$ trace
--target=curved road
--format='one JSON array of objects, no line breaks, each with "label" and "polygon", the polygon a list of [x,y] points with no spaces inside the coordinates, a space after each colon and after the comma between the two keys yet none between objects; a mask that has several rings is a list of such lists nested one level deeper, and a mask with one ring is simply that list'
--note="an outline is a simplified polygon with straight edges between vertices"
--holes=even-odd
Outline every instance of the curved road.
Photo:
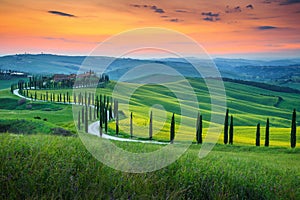
[{"label": "curved road", "polygon": [[[103,133],[102,136],[102,138],[119,141],[128,142],[138,142],[143,143],[160,144],[169,144],[169,142],[162,142],[150,140],[138,140],[126,138],[122,138],[109,135]],[[88,133],[100,137],[99,130],[99,121],[89,124],[88,129]],[[15,89],[13,92],[13,94],[21,98],[25,98],[27,100],[32,100],[32,99],[19,94],[19,89]],[[42,102],[46,102],[48,101],[39,100],[35,100],[33,101]],[[67,104],[69,104],[69,103],[57,102],[54,103]],[[74,104],[75,103],[71,103],[70,104]]]}]

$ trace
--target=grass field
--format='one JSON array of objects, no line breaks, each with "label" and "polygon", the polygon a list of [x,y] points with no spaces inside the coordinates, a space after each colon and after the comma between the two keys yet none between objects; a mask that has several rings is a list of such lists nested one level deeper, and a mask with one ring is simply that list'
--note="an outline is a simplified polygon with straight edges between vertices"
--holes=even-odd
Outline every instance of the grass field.
[{"label": "grass field", "polygon": [[[22,103],[19,98],[11,94],[8,89],[0,91],[0,124],[12,124],[14,129],[0,135],[0,199],[139,199],[300,199],[300,155],[299,146],[292,150],[289,146],[291,116],[293,107],[300,111],[299,95],[293,94],[274,92],[240,84],[225,82],[228,107],[233,115],[235,127],[234,138],[234,145],[223,145],[223,139],[221,134],[218,143],[209,155],[203,159],[199,159],[198,155],[201,145],[192,144],[185,154],[172,164],[158,171],[140,174],[136,174],[121,172],[108,167],[95,159],[85,147],[79,137],[66,137],[51,135],[51,129],[59,127],[76,132],[71,105],[66,105],[51,103],[28,101]],[[148,132],[148,116],[150,109],[154,112],[154,139],[167,141],[169,137],[169,120],[172,112],[179,113],[179,107],[178,102],[171,91],[161,86],[146,85],[137,89],[131,97],[128,111],[125,110],[125,104],[121,101],[126,95],[126,91],[118,96],[122,113],[121,122],[121,137],[128,137],[129,112],[134,112],[134,123],[144,128],[145,132],[134,132],[135,137],[147,138]],[[199,99],[199,108],[204,118],[204,136],[207,129],[210,116],[210,101],[204,83],[195,79],[189,79]],[[126,143],[114,141],[115,145],[130,152],[150,152],[159,149],[161,145],[133,143]],[[255,129],[258,122],[262,124],[261,133],[261,144],[264,144],[265,121],[268,116],[271,122],[270,137],[270,147],[255,147]],[[190,126],[183,126],[187,134],[195,136],[195,119],[182,116],[187,118]],[[115,84],[113,81],[107,88],[98,88],[96,93],[110,95]],[[114,134],[115,126],[113,120],[109,125],[111,134]],[[66,92],[72,93],[72,90],[52,90],[56,94]],[[102,139],[88,134],[87,137],[96,142]],[[132,84],[124,83],[127,88],[136,86]],[[38,96],[46,91],[37,90]],[[161,104],[164,109],[158,106],[151,107],[155,104]],[[217,113],[223,117],[226,113]],[[17,132],[29,134],[12,134]],[[280,96],[283,100],[277,103]],[[297,146],[300,140],[297,136]]]},{"label": "grass field", "polygon": [[[1,189],[0,193],[2,199],[84,199],[205,199],[300,199],[300,175],[299,171],[300,159],[300,153],[299,149],[276,148],[272,147],[264,148],[241,146],[231,146],[217,145],[211,153],[204,159],[197,158],[200,145],[192,145],[188,151],[177,161],[165,168],[154,172],[139,174],[126,173],[114,170],[97,161],[85,148],[78,137],[68,137],[39,135],[27,136],[8,134],[1,134],[0,139],[0,146],[1,150],[0,159],[0,183]],[[124,149],[136,152],[143,152],[145,144],[114,142]],[[159,145],[149,144],[145,147],[149,150],[156,150]],[[93,136],[95,141],[100,139]]]},{"label": "grass field", "polygon": [[[277,146],[289,146],[289,140],[291,121],[291,116],[293,108],[300,111],[300,95],[280,92],[276,92],[231,82],[225,82],[227,101],[227,106],[234,118],[235,133],[234,140],[240,144],[254,144],[256,128],[257,123],[261,123],[261,131],[262,139],[264,139],[264,134],[266,119],[270,118],[271,133],[270,138],[270,145]],[[180,105],[173,92],[166,87],[155,85],[146,85],[138,87],[130,97],[128,110],[124,101],[127,96],[130,88],[134,88],[138,85],[129,83],[120,83],[126,89],[116,95],[120,102],[120,109],[124,115],[120,121],[120,130],[123,135],[128,136],[129,130],[129,118],[130,112],[133,112],[134,118],[134,135],[140,138],[148,138],[149,111],[153,110],[154,128],[154,139],[167,141],[169,138],[169,125],[172,112],[177,115],[176,120],[177,125],[183,120],[187,123],[181,124],[183,131],[183,136],[178,140],[193,140],[195,130],[196,116],[193,119],[191,112],[196,113],[193,107],[189,107],[190,102],[184,102],[184,107],[190,116],[183,116],[179,117],[180,111]],[[194,90],[199,102],[199,110],[203,116],[204,124],[204,136],[210,120],[210,97],[207,89],[204,83],[201,79],[188,79]],[[105,88],[98,88],[96,93],[110,96],[116,83],[112,82]],[[62,93],[67,93],[72,94],[73,90],[51,90],[51,93],[57,94]],[[96,92],[92,89],[74,89],[75,94],[87,92]],[[116,126],[112,121],[109,125],[112,135]],[[37,97],[47,92],[43,90],[37,90]],[[220,118],[224,118],[225,113],[216,113]],[[29,91],[33,96],[35,91]],[[72,96],[71,101],[74,101]],[[222,142],[222,137],[219,141]],[[299,117],[298,124],[300,123]]]}]

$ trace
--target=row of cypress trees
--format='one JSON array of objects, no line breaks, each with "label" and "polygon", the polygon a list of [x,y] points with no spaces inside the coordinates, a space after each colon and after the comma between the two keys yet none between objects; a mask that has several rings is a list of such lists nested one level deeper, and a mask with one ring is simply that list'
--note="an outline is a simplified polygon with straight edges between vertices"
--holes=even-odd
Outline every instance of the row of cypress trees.
[{"label": "row of cypress trees", "polygon": [[[99,95],[94,98],[94,94],[88,93],[86,91],[84,95],[79,92],[78,97],[74,92],[73,97],[73,102],[76,104],[83,105],[83,111],[86,106],[86,112],[82,111],[82,119],[84,119],[84,113],[89,113],[87,108],[91,105],[94,105],[94,112],[95,118],[99,118],[100,126],[100,135],[102,135],[103,126],[106,133],[108,128],[107,125],[107,121],[112,119],[114,115],[116,122],[116,135],[120,134],[119,133],[119,123],[118,108],[118,104],[117,99],[113,101],[111,97]],[[229,122],[229,109],[226,110],[224,125],[224,137],[223,141],[225,145],[228,143],[233,145],[233,135],[234,131],[233,120],[233,115],[230,116],[230,125]],[[46,92],[46,94],[40,94],[40,100],[48,101],[50,99],[51,102],[58,102],[71,103],[71,97],[69,94],[69,92],[55,95],[54,93],[50,93]],[[198,114],[196,126],[196,140],[199,145],[203,142],[202,133],[203,126],[202,121],[202,116],[199,112]],[[294,109],[292,116],[291,136],[290,143],[292,148],[295,148],[296,144],[296,109]],[[173,143],[175,136],[175,115],[174,112],[171,119],[170,132],[170,142]],[[265,142],[264,146],[268,147],[269,145],[270,125],[269,118],[267,118],[265,136]],[[25,96],[29,97],[35,100],[38,100],[38,96],[36,90],[33,96],[30,92],[30,95],[27,89],[22,89],[22,85],[18,86],[21,88],[20,93]],[[153,138],[153,126],[152,111],[150,112],[149,131],[149,139],[152,140]],[[256,132],[256,146],[260,146],[260,124],[258,122]],[[133,137],[133,129],[132,125],[133,115],[131,112],[130,117],[130,136]],[[80,123],[78,119],[78,126],[80,129]],[[114,104],[114,112],[112,107]],[[92,115],[92,111],[90,111],[90,115]],[[84,120],[81,121],[84,123]]]}]

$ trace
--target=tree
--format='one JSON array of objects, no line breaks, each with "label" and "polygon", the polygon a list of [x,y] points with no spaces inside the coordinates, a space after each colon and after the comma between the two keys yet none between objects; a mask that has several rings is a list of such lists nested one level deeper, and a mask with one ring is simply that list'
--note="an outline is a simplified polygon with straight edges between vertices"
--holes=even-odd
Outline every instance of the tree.
[{"label": "tree", "polygon": [[295,148],[296,146],[296,109],[293,110],[292,118],[291,133],[291,138],[290,140],[291,144],[291,148]]},{"label": "tree", "polygon": [[229,144],[231,144],[232,146],[233,142],[233,129],[234,131],[233,126],[233,117],[231,114],[231,118],[229,132]]},{"label": "tree", "polygon": [[153,132],[153,119],[152,110],[150,113],[149,128],[149,139],[152,140]]},{"label": "tree", "polygon": [[80,130],[80,110],[78,113],[78,130]]},{"label": "tree", "polygon": [[85,114],[85,132],[88,133],[88,109],[86,105]]},{"label": "tree", "polygon": [[267,118],[266,128],[265,137],[265,146],[268,147],[269,145],[269,126],[270,128],[269,122],[269,118]]},{"label": "tree", "polygon": [[102,131],[103,127],[102,122],[102,117],[100,114],[99,121],[99,132],[101,138],[102,136]]},{"label": "tree", "polygon": [[224,144],[227,144],[228,142],[228,115],[229,111],[227,108],[226,112],[224,126]]},{"label": "tree", "polygon": [[175,118],[174,113],[173,113],[171,121],[170,132],[170,143],[173,143],[174,142],[175,134]]},{"label": "tree", "polygon": [[[130,118],[130,136],[132,139],[133,135],[133,115],[131,111]],[[111,107],[110,106],[110,108],[111,108]]]},{"label": "tree", "polygon": [[96,99],[96,106],[95,104],[96,108],[97,118],[99,118],[99,99],[97,94]]},{"label": "tree", "polygon": [[76,103],[76,99],[77,101],[76,97],[76,93],[74,91],[73,97],[73,101],[75,105]]},{"label": "tree", "polygon": [[202,144],[202,115],[200,115],[200,111],[198,114],[196,128],[196,139],[198,144]]},{"label": "tree", "polygon": [[119,133],[119,116],[117,111],[116,113],[116,135],[120,134]]},{"label": "tree", "polygon": [[257,124],[256,137],[256,146],[260,146],[260,123]]},{"label": "tree", "polygon": [[104,116],[105,122],[104,126],[105,124],[105,133],[108,133],[108,121],[107,112],[107,108],[106,106],[104,110],[105,112]]},{"label": "tree", "polygon": [[92,108],[93,107],[89,106],[89,118],[91,122],[92,120]]},{"label": "tree", "polygon": [[84,119],[84,107],[82,107],[82,122],[83,124],[85,120]]}]

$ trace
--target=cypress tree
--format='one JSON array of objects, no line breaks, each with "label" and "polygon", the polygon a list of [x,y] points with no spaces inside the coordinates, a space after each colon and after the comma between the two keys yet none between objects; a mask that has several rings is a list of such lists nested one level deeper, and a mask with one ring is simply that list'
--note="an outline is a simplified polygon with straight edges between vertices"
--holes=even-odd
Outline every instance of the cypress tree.
[{"label": "cypress tree", "polygon": [[233,117],[231,114],[231,119],[229,131],[229,144],[231,144],[232,146],[233,142],[233,129],[234,131],[233,126]]},{"label": "cypress tree", "polygon": [[76,103],[76,93],[74,92],[73,97],[73,101],[75,105]]},{"label": "cypress tree", "polygon": [[109,120],[111,120],[113,118],[112,113],[112,106],[110,104],[109,109]]},{"label": "cypress tree", "polygon": [[99,118],[99,99],[97,95],[96,97],[96,108],[97,118]]},{"label": "cypress tree", "polygon": [[116,135],[120,134],[119,133],[119,116],[117,111],[116,113]]},{"label": "cypress tree", "polygon": [[78,130],[80,130],[80,110],[78,113]]},{"label": "cypress tree", "polygon": [[96,118],[96,108],[95,105],[93,111],[94,109],[94,121]]},{"label": "cypress tree", "polygon": [[149,129],[149,139],[152,140],[153,132],[153,121],[152,116],[153,118],[152,114],[152,110],[150,113]]},{"label": "cypress tree", "polygon": [[196,128],[196,139],[198,144],[202,144],[202,115],[200,115],[200,111],[198,114]]},{"label": "cypress tree", "polygon": [[66,97],[64,92],[63,97],[63,102],[66,103]]},{"label": "cypress tree", "polygon": [[[132,139],[133,135],[133,115],[131,111],[130,118],[130,136]],[[111,108],[111,107],[110,106],[110,108]]]},{"label": "cypress tree", "polygon": [[291,148],[295,148],[296,146],[296,109],[293,110],[292,118],[291,133],[291,137],[290,141],[291,145]]},{"label": "cypress tree", "polygon": [[91,122],[92,120],[92,107],[90,105],[89,110],[89,118]]},{"label": "cypress tree", "polygon": [[260,123],[257,124],[256,137],[256,146],[260,146]]},{"label": "cypress tree", "polygon": [[226,112],[224,126],[224,144],[227,144],[228,142],[228,115],[229,111],[227,108]]},{"label": "cypress tree", "polygon": [[103,130],[101,118],[100,116],[99,123],[99,132],[101,138],[102,136],[102,128]]},{"label": "cypress tree", "polygon": [[84,119],[84,107],[82,107],[82,122],[83,124],[85,120]]},{"label": "cypress tree", "polygon": [[105,125],[104,123],[105,127],[105,133],[108,133],[108,121],[107,112],[107,108],[106,106],[104,110],[105,112],[104,118],[105,120]]},{"label": "cypress tree", "polygon": [[68,91],[67,94],[67,100],[69,104],[71,103],[71,99]]},{"label": "cypress tree", "polygon": [[268,147],[269,145],[269,125],[270,127],[269,122],[269,118],[267,118],[266,128],[265,137],[265,146]]},{"label": "cypress tree", "polygon": [[175,118],[174,113],[173,113],[171,121],[170,132],[170,143],[172,144],[174,142],[175,134]]},{"label": "cypress tree", "polygon": [[94,93],[92,93],[92,104],[93,106],[95,101],[93,100],[95,100],[94,97]]},{"label": "cypress tree", "polygon": [[85,132],[88,133],[88,109],[86,105],[85,114]]}]

